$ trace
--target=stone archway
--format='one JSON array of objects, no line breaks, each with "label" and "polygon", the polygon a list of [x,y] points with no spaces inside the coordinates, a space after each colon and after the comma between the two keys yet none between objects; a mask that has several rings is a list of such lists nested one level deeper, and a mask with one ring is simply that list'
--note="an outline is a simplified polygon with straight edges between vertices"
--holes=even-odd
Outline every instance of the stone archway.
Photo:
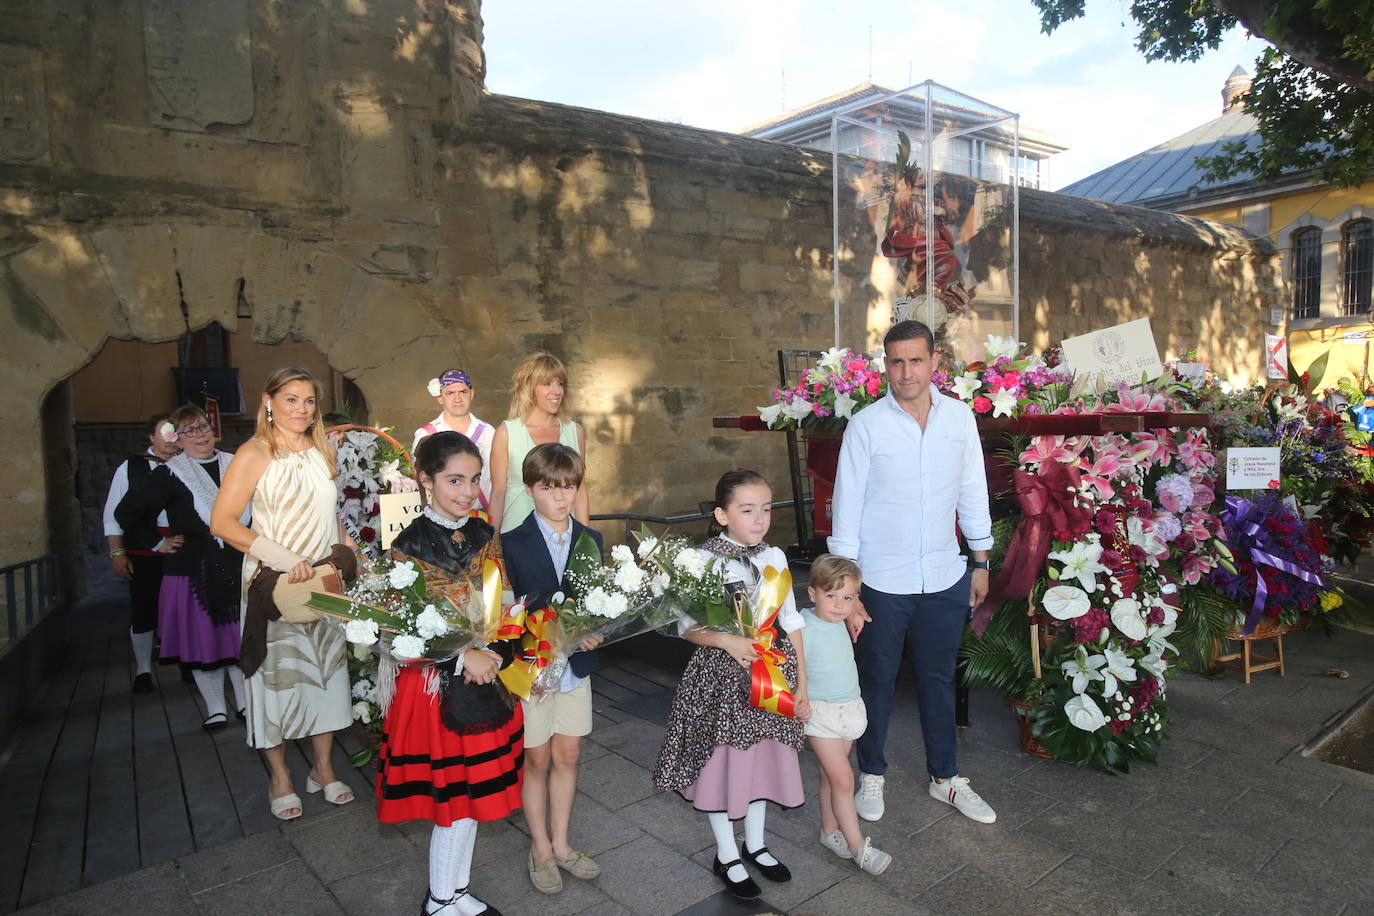
[{"label": "stone archway", "polygon": [[429,288],[372,272],[320,245],[276,237],[257,228],[180,223],[106,224],[87,233],[46,225],[27,226],[15,253],[0,262],[0,309],[9,316],[0,343],[0,432],[7,446],[0,456],[0,566],[37,557],[50,551],[40,405],[49,391],[91,361],[110,337],[154,343],[176,339],[213,321],[230,326],[237,316],[240,294],[253,307],[253,341],[272,345],[288,338],[313,341],[335,369],[354,380],[378,416],[412,413],[426,367],[463,357],[461,342],[441,319]]}]

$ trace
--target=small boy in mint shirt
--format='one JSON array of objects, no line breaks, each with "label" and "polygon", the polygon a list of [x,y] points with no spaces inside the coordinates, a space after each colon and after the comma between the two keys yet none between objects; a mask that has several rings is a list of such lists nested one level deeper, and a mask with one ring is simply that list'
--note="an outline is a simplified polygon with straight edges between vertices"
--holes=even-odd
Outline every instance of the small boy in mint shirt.
[{"label": "small boy in mint shirt", "polygon": [[878,876],[892,863],[891,855],[874,847],[862,833],[854,801],[855,781],[849,757],[852,744],[867,728],[867,716],[861,696],[853,647],[845,622],[860,604],[861,571],[852,560],[826,553],[812,562],[808,594],[813,606],[802,611],[806,624],[801,631],[812,714],[804,729],[820,766],[821,843],[839,857],[852,860],[865,872]]}]

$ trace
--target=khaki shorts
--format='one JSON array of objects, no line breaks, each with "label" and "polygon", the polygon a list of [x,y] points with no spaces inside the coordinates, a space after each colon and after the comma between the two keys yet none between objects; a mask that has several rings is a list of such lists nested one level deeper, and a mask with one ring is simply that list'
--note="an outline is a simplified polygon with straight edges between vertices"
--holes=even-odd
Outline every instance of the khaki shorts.
[{"label": "khaki shorts", "polygon": [[811,717],[804,725],[804,733],[808,736],[849,740],[855,740],[863,735],[867,727],[866,708],[861,697],[847,702],[839,703],[811,700]]},{"label": "khaki shorts", "polygon": [[579,737],[589,734],[592,729],[592,694],[589,677],[569,692],[546,693],[532,701],[521,700],[524,714],[524,747],[536,747],[547,743],[554,734]]}]

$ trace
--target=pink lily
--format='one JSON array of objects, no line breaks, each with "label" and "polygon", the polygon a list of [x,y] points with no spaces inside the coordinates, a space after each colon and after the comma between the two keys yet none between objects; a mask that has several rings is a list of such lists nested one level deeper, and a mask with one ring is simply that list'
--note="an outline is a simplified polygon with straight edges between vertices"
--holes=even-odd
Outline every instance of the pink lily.
[{"label": "pink lily", "polygon": [[1067,463],[1072,461],[1076,455],[1064,445],[1065,437],[1058,435],[1042,435],[1033,438],[1029,447],[1020,454],[1018,461],[1024,465],[1038,465],[1045,462],[1054,462]]}]

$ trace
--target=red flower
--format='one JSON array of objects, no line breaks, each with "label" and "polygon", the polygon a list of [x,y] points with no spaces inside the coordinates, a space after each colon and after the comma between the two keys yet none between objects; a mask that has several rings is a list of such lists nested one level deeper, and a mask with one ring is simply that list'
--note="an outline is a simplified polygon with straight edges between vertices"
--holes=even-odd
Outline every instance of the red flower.
[{"label": "red flower", "polygon": [[359,535],[364,542],[371,543],[375,541],[377,537],[377,532],[372,527],[364,526],[359,530]]},{"label": "red flower", "polygon": [[990,399],[983,396],[979,396],[974,399],[972,403],[973,409],[979,413],[988,413],[992,408],[992,403]]}]

